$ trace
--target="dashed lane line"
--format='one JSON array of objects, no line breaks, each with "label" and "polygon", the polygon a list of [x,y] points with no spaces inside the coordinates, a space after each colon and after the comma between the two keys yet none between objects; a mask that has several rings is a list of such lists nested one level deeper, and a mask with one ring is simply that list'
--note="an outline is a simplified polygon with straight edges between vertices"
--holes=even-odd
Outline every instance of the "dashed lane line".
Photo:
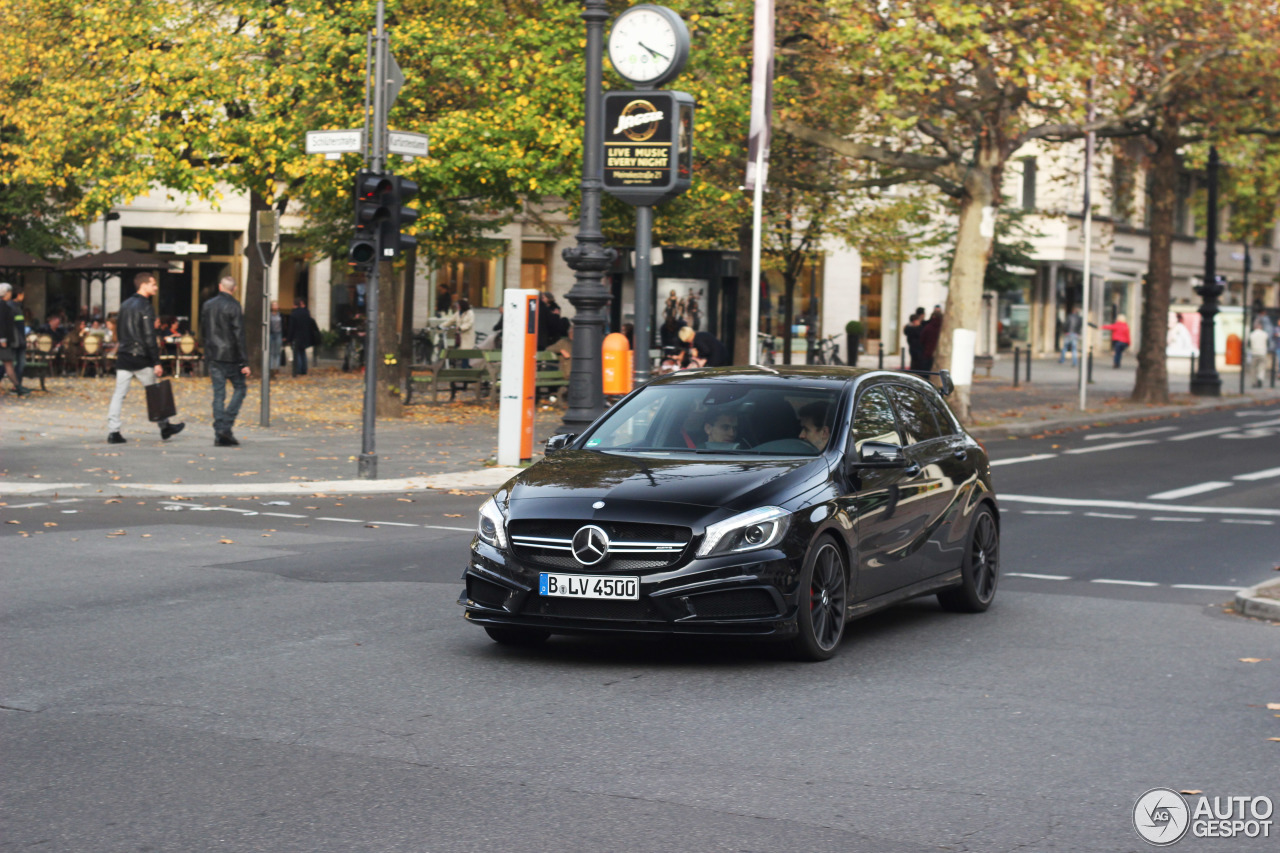
[{"label": "dashed lane line", "polygon": [[1173,517],[1155,516],[1149,520],[1157,522],[1195,523],[1201,523],[1205,519],[1197,518]]},{"label": "dashed lane line", "polygon": [[1153,444],[1156,440],[1142,439],[1141,440],[1120,442],[1104,445],[1083,447],[1065,451],[1066,454],[1078,454],[1098,452],[1137,446]]},{"label": "dashed lane line", "polygon": [[1032,461],[1037,461],[1047,459],[1056,458],[1057,454],[1048,453],[1050,454],[1035,454],[1028,456],[1009,459],[991,460],[990,465],[994,467]]},{"label": "dashed lane line", "polygon": [[[1129,586],[1148,588],[1159,587],[1163,585],[1157,582],[1102,578],[1100,579],[1090,579],[1090,583],[1106,585]],[[1169,588],[1200,591],[1237,591],[1242,587],[1229,585],[1189,584],[1170,584]],[[1033,573],[1006,572],[1004,576],[1050,581],[1069,581],[1074,580],[1072,576]]]},{"label": "dashed lane line", "polygon": [[1137,519],[1136,515],[1092,512],[1085,512],[1084,515],[1089,517],[1106,518],[1128,520]]},{"label": "dashed lane line", "polygon": [[361,519],[346,518],[330,517],[317,517],[316,520],[321,521],[351,523],[363,524],[367,522]]},{"label": "dashed lane line", "polygon": [[1091,433],[1085,436],[1085,441],[1107,438],[1131,438],[1148,435],[1170,432],[1175,432],[1180,428],[1172,426],[1166,426],[1125,433],[1108,432],[1102,433]]},{"label": "dashed lane line", "polygon": [[412,523],[381,521],[371,521],[367,524],[382,526],[416,527],[419,527],[420,525]]},{"label": "dashed lane line", "polygon": [[1269,526],[1273,525],[1274,522],[1267,520],[1241,519],[1222,519],[1222,523],[1233,524],[1264,525]]},{"label": "dashed lane line", "polygon": [[1200,590],[1213,591],[1238,591],[1241,587],[1222,585],[1184,584],[1172,584],[1171,587],[1178,589]]},{"label": "dashed lane line", "polygon": [[1182,513],[1204,515],[1262,516],[1273,518],[1280,518],[1280,508],[1235,507],[1183,506],[1165,504],[1095,499],[1078,499],[1010,494],[1002,494],[998,497],[1001,503],[1020,503],[1063,507],[1148,511],[1163,513]]},{"label": "dashed lane line", "polygon": [[1155,582],[1150,582],[1114,579],[1092,579],[1089,583],[1142,587],[1147,588],[1160,586],[1160,584]]},{"label": "dashed lane line", "polygon": [[1071,580],[1070,576],[1030,573],[1005,572],[1007,577],[1019,577],[1044,580],[1060,581]]},{"label": "dashed lane line", "polygon": [[1280,477],[1280,467],[1234,476],[1233,479],[1239,481],[1257,481],[1276,477]]}]

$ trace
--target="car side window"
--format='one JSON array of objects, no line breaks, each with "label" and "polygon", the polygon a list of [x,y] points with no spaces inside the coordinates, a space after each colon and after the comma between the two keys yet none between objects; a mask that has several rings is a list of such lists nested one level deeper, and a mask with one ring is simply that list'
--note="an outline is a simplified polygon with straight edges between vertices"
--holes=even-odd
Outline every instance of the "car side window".
[{"label": "car side window", "polygon": [[858,400],[853,419],[851,433],[855,452],[859,451],[863,443],[870,441],[886,443],[900,446],[902,442],[898,430],[893,408],[883,388],[877,387],[865,391]]},{"label": "car side window", "polygon": [[948,436],[957,434],[957,429],[955,425],[955,421],[945,403],[941,400],[925,395],[926,401],[934,412],[941,434]]},{"label": "car side window", "polygon": [[910,443],[918,443],[941,437],[943,433],[939,426],[932,410],[923,396],[913,389],[895,385],[888,389]]}]

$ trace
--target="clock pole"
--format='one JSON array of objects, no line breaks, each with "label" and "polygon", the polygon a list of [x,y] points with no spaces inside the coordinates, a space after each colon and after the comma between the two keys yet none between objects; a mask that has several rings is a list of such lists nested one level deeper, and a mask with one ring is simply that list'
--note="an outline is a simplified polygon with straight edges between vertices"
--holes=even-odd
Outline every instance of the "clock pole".
[{"label": "clock pole", "polygon": [[601,350],[606,307],[611,299],[611,291],[603,285],[602,279],[617,257],[616,249],[605,247],[601,224],[601,197],[603,186],[603,142],[604,134],[602,110],[603,32],[608,16],[605,0],[584,0],[583,18],[586,23],[587,39],[586,52],[585,119],[581,213],[576,246],[564,250],[563,257],[575,274],[575,284],[566,297],[575,310],[573,321],[572,359],[567,410],[562,423],[564,432],[579,433],[604,411]]}]

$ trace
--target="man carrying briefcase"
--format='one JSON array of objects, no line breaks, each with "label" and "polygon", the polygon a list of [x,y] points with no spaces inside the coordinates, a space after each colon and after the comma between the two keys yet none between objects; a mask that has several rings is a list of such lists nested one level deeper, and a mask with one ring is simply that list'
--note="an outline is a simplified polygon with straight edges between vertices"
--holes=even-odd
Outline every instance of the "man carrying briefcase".
[{"label": "man carrying briefcase", "polygon": [[[121,415],[123,403],[133,379],[137,378],[144,387],[155,384],[162,371],[151,300],[159,290],[154,273],[141,271],[134,278],[136,292],[120,306],[117,321],[117,331],[119,342],[116,365],[116,387],[109,407],[108,420],[109,434],[107,440],[109,444],[120,444],[128,442],[121,434]],[[161,439],[166,440],[182,431],[185,423],[172,423],[167,416],[159,424]]]}]

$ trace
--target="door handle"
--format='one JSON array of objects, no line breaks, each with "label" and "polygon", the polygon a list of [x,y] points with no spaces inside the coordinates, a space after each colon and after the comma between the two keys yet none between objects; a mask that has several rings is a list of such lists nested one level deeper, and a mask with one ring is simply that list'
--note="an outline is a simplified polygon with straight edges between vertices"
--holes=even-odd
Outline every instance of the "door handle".
[{"label": "door handle", "polygon": [[917,463],[912,463],[904,469],[904,473],[908,476],[914,477],[921,472],[921,466]]}]

